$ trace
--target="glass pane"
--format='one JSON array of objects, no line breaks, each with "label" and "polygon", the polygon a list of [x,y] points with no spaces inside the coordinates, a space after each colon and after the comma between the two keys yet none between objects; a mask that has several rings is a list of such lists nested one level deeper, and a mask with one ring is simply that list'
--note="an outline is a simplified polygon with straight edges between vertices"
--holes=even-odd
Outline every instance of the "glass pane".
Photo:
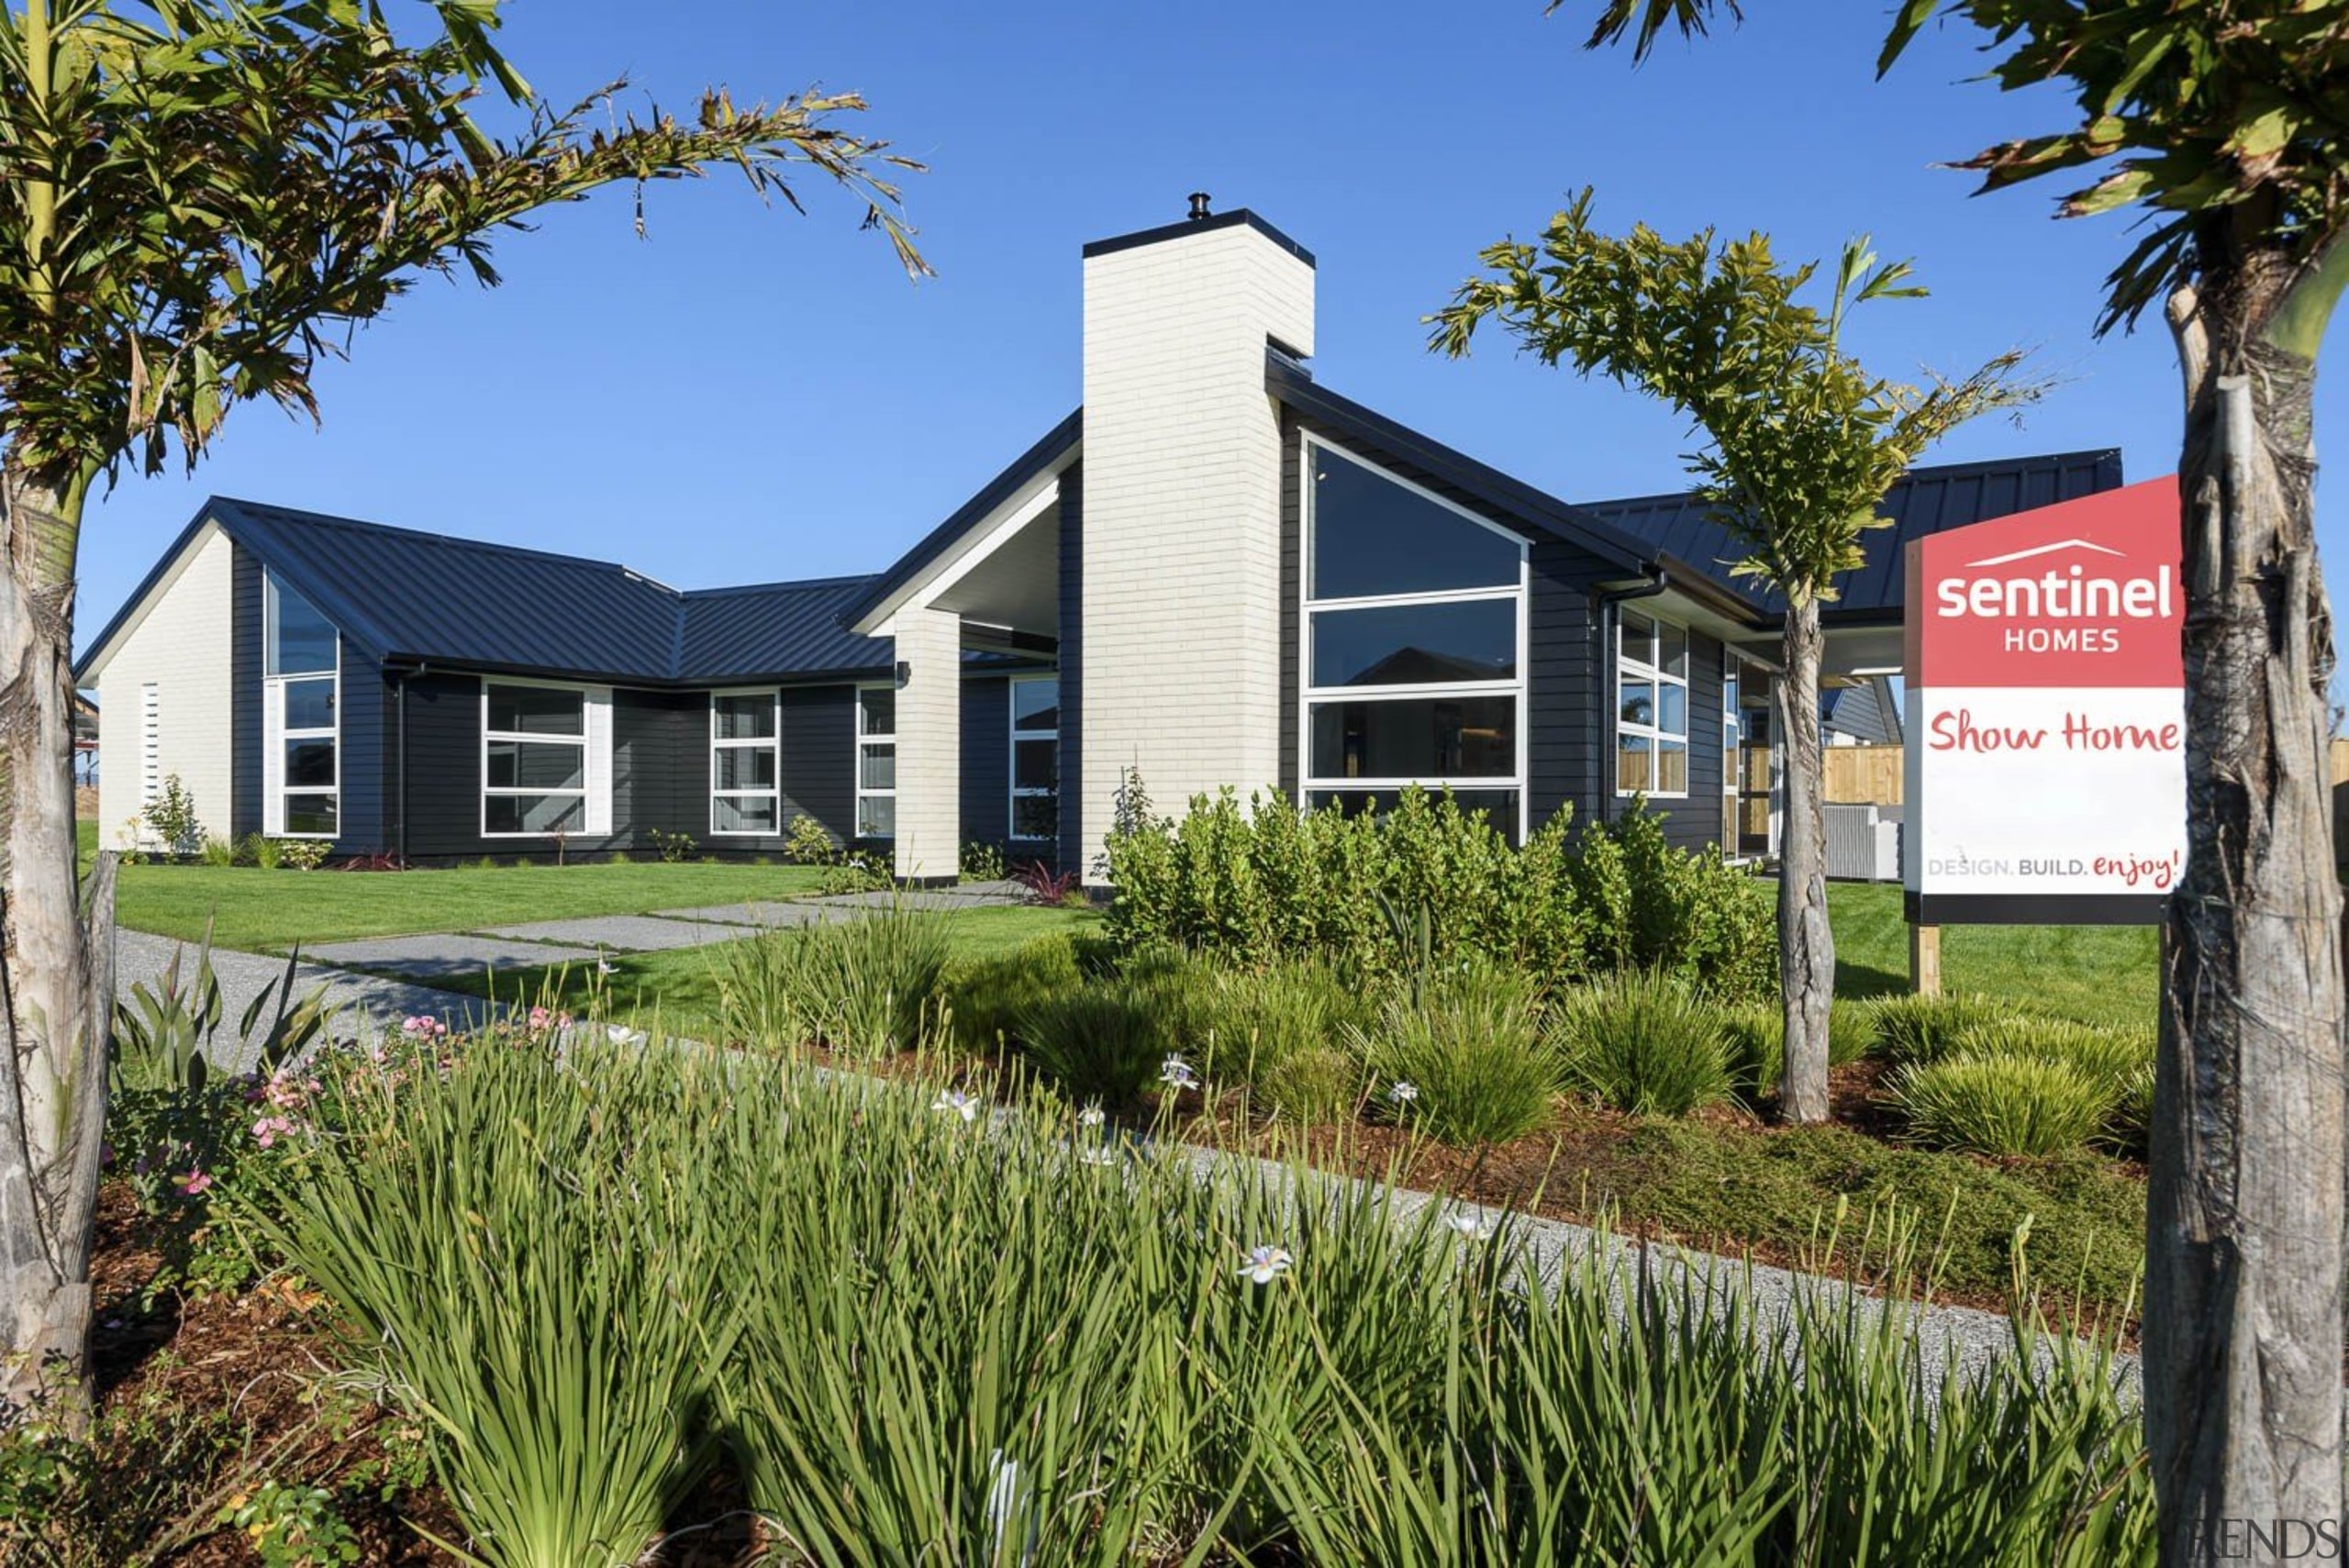
[{"label": "glass pane", "polygon": [[895,688],[869,687],[859,690],[860,733],[868,736],[890,736],[895,734]]},{"label": "glass pane", "polygon": [[1655,622],[1633,610],[1621,611],[1619,649],[1620,658],[1653,667],[1654,659],[1654,639]]},{"label": "glass pane", "polygon": [[714,788],[720,791],[773,790],[776,783],[776,751],[772,746],[722,746],[716,750]]},{"label": "glass pane", "polygon": [[1517,543],[1330,449],[1310,443],[1305,450],[1312,489],[1313,547],[1310,596],[1322,599],[1518,585],[1521,549]]},{"label": "glass pane", "polygon": [[1013,728],[1021,730],[1052,731],[1057,729],[1058,682],[1054,680],[1015,681],[1010,687]]},{"label": "glass pane", "polygon": [[1617,785],[1618,793],[1644,792],[1654,789],[1650,765],[1652,743],[1646,737],[1625,736],[1620,739]]},{"label": "glass pane", "polygon": [[859,838],[886,838],[894,835],[895,815],[895,801],[893,796],[865,796],[859,799],[857,831]]},{"label": "glass pane", "polygon": [[1685,737],[1687,733],[1687,694],[1684,687],[1667,684],[1660,687],[1658,692],[1659,712],[1656,727],[1665,734]]},{"label": "glass pane", "polygon": [[1656,782],[1654,788],[1659,793],[1686,794],[1688,786],[1687,767],[1687,750],[1685,743],[1674,741],[1660,742],[1656,762]]},{"label": "glass pane", "polygon": [[715,830],[727,833],[773,833],[776,831],[777,803],[774,796],[769,795],[720,796],[715,799],[713,819]]},{"label": "glass pane", "polygon": [[487,784],[492,787],[584,789],[584,748],[574,745],[492,740],[487,747]]},{"label": "glass pane", "polygon": [[1012,781],[1015,788],[1051,790],[1057,786],[1057,742],[1051,740],[1020,740],[1014,742],[1013,752]]},{"label": "glass pane", "polygon": [[896,786],[896,749],[894,743],[865,743],[860,749],[859,788],[890,790]]},{"label": "glass pane", "polygon": [[1409,684],[1513,679],[1517,665],[1517,605],[1510,599],[1313,613],[1311,682],[1319,686]]},{"label": "glass pane", "polygon": [[718,740],[774,739],[775,732],[776,709],[774,696],[767,694],[718,695],[713,698],[714,737]]},{"label": "glass pane", "polygon": [[269,598],[273,614],[266,631],[266,673],[273,674],[331,672],[337,668],[337,637],[334,628],[306,601],[273,578]]},{"label": "glass pane", "polygon": [[487,728],[491,732],[580,736],[584,735],[584,694],[577,691],[493,684],[488,688]]},{"label": "glass pane", "polygon": [[338,830],[338,798],[335,795],[294,794],[285,795],[284,803],[284,832],[294,835],[334,835]]},{"label": "glass pane", "polygon": [[289,731],[334,728],[336,724],[336,684],[331,681],[301,681],[289,683],[283,687],[284,696],[283,727]]},{"label": "glass pane", "polygon": [[1621,723],[1650,727],[1654,725],[1656,687],[1653,682],[1626,679],[1620,683],[1619,716]]},{"label": "glass pane", "polygon": [[287,788],[333,788],[336,784],[336,742],[330,739],[284,741],[283,784]]},{"label": "glass pane", "polygon": [[1423,779],[1509,777],[1516,773],[1516,698],[1501,695],[1369,702],[1330,702],[1313,706],[1310,772],[1313,777]]},{"label": "glass pane", "polygon": [[584,824],[584,796],[575,794],[494,795],[485,798],[485,827],[489,833],[529,833],[577,832]]},{"label": "glass pane", "polygon": [[1687,633],[1684,628],[1667,624],[1659,626],[1660,666],[1664,673],[1686,680],[1688,669],[1688,647]]},{"label": "glass pane", "polygon": [[[1518,792],[1511,790],[1453,790],[1453,800],[1464,810],[1484,812],[1502,830],[1514,837],[1518,819]],[[1321,790],[1309,793],[1308,805],[1314,810],[1334,806],[1347,816],[1384,812],[1393,805],[1392,792]]]},{"label": "glass pane", "polygon": [[1057,800],[1052,795],[1038,796],[1016,796],[1012,803],[1012,836],[1025,840],[1051,840],[1057,836],[1058,821]]}]

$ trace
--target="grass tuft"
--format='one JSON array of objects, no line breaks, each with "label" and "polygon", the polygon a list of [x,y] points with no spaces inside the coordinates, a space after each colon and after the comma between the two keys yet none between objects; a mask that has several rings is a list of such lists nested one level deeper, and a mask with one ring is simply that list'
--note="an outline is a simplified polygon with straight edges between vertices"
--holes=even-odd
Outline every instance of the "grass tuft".
[{"label": "grass tuft", "polygon": [[1601,986],[1561,998],[1548,1033],[1568,1084],[1617,1110],[1631,1114],[1680,1116],[1726,1097],[1731,1087],[1731,1040],[1721,1011],[1698,998],[1685,984],[1664,974],[1632,973]]}]

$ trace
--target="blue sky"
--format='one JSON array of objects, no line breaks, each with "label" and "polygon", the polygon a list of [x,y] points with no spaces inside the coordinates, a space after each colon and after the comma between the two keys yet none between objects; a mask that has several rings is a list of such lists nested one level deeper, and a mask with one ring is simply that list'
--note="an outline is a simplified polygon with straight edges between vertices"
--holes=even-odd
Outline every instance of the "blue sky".
[{"label": "blue sky", "polygon": [[[1539,0],[1104,6],[1033,3],[812,6],[707,0],[654,7],[609,0],[512,0],[505,40],[513,58],[549,96],[571,97],[617,75],[680,107],[713,81],[749,99],[819,84],[868,95],[863,127],[931,166],[907,181],[910,210],[938,277],[911,286],[845,200],[807,185],[808,217],[766,209],[729,179],[654,189],[649,241],[634,237],[626,191],[557,214],[500,245],[503,289],[426,282],[320,375],[324,428],[248,406],[194,477],[128,478],[95,507],[83,550],[82,630],[97,628],[211,492],[620,561],[681,587],[878,571],[1078,402],[1080,244],[1177,218],[1191,189],[1258,211],[1319,255],[1319,376],[1332,387],[1571,500],[1676,485],[1686,430],[1637,395],[1515,360],[1497,341],[1463,364],[1429,356],[1422,325],[1491,239],[1535,231],[1571,189],[1596,184],[1605,225],[1769,229],[1786,257],[1831,256],[1855,231],[1915,261],[1933,297],[1870,306],[1851,341],[1880,372],[1958,371],[2018,344],[2065,383],[2021,428],[1991,420],[1958,433],[1933,455],[1946,461],[2119,445],[2132,480],[2174,470],[2179,436],[2177,380],[2165,331],[2092,339],[2102,276],[2128,243],[2123,220],[2051,221],[2051,190],[1972,199],[1970,176],[1933,167],[2004,136],[2053,128],[2062,106],[1997,94],[1963,31],[1926,39],[1886,84],[1872,81],[1879,5],[1759,4],[1745,28],[1631,69],[1627,54],[1580,50],[1589,0],[1545,21]],[[2342,558],[2343,509],[2321,501],[2323,548]],[[2339,398],[2320,397],[2319,446],[2332,448]]]}]

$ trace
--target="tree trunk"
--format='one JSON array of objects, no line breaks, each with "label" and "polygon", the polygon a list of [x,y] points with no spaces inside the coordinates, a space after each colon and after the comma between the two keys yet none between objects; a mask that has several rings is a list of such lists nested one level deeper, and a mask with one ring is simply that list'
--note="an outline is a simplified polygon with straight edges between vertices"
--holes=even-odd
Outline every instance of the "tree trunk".
[{"label": "tree trunk", "polygon": [[2327,748],[2332,650],[2329,608],[2313,543],[2311,422],[2314,343],[2287,352],[2263,335],[2266,314],[2242,285],[2172,302],[2189,401],[2182,464],[2188,860],[2168,910],[2149,1193],[2144,1385],[2165,1565],[2241,1561],[2265,1532],[2287,1531],[2268,1556],[2316,1558],[2310,1530],[2338,1530],[2343,1501],[2343,1067],[2341,902],[2332,850]]},{"label": "tree trunk", "polygon": [[[6,1292],[0,1319],[0,1401],[19,1408],[39,1405],[49,1418],[74,1429],[85,1418],[90,1259],[104,1119],[109,997],[100,1000],[90,947],[78,910],[72,762],[72,682],[70,655],[73,561],[81,499],[36,482],[12,463],[0,475],[7,573],[0,582],[0,1288]],[[110,924],[111,859],[95,878],[96,919]]]},{"label": "tree trunk", "polygon": [[1834,990],[1835,959],[1826,896],[1822,748],[1819,696],[1823,642],[1817,600],[1806,599],[1787,610],[1783,642],[1784,673],[1778,684],[1780,726],[1786,750],[1778,894],[1778,914],[1785,1050],[1780,1109],[1782,1119],[1797,1123],[1817,1123],[1828,1118],[1829,1018]]}]

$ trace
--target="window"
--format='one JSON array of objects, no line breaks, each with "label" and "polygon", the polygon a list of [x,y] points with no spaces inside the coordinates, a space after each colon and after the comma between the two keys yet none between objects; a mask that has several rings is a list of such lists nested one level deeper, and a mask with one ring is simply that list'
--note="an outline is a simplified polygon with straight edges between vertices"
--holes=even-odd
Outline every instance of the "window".
[{"label": "window", "polygon": [[1618,629],[1618,753],[1616,790],[1619,795],[1642,794],[1653,796],[1684,797],[1688,791],[1688,639],[1686,630],[1626,609],[1620,613]]},{"label": "window", "polygon": [[537,837],[609,832],[608,787],[603,752],[608,738],[609,693],[600,689],[484,681],[483,688],[483,832],[485,837]]},{"label": "window", "polygon": [[894,838],[896,759],[894,686],[866,686],[858,688],[857,702],[855,819],[858,838]]},{"label": "window", "polygon": [[1053,675],[1016,678],[1010,684],[1010,838],[1026,840],[1050,840],[1058,834],[1058,678]]},{"label": "window", "polygon": [[1308,805],[1381,810],[1406,784],[1452,787],[1463,806],[1487,811],[1511,835],[1522,834],[1525,546],[1517,537],[1404,480],[1309,437],[1303,443],[1306,513],[1300,727],[1305,755],[1301,780]]},{"label": "window", "polygon": [[148,682],[141,684],[139,798],[142,807],[159,799],[161,792],[161,776],[160,726],[160,689],[158,682]]},{"label": "window", "polygon": [[263,738],[264,743],[263,830],[271,836],[332,839],[339,835],[339,746],[340,643],[334,627],[303,598],[265,572],[263,579],[264,623]]},{"label": "window", "polygon": [[718,835],[774,835],[781,831],[779,693],[769,691],[714,693],[710,699],[712,806],[711,831]]}]

